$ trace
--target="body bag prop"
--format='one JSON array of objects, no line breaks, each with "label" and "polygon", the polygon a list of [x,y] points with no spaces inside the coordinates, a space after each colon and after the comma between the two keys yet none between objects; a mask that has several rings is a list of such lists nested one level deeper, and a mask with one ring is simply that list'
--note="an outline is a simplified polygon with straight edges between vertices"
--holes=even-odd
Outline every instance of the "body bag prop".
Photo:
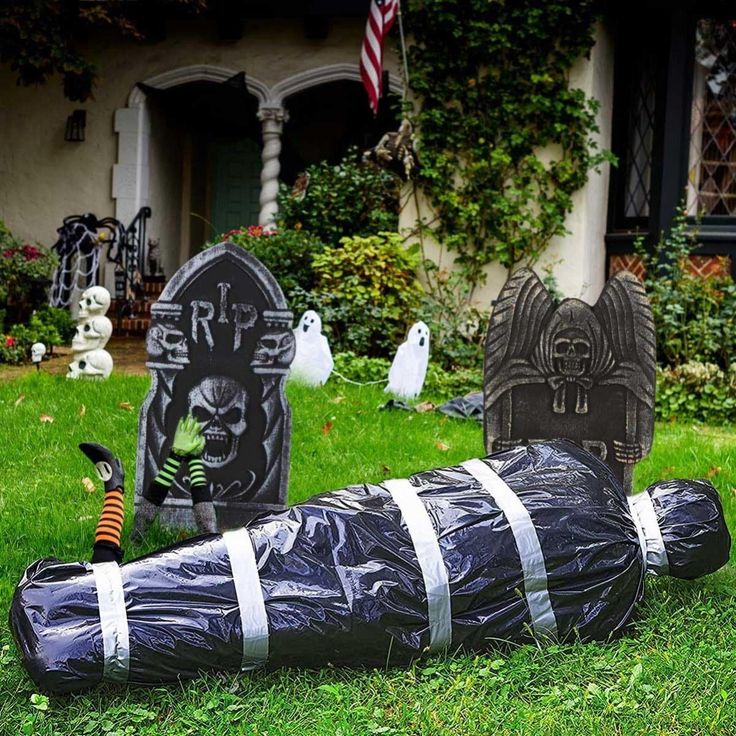
[{"label": "body bag prop", "polygon": [[691,578],[714,571],[728,560],[730,541],[717,491],[705,481],[666,481],[628,500],[609,468],[590,453],[563,439],[501,452],[456,466],[417,473],[408,479],[349,486],[279,512],[256,518],[246,528],[195,538],[125,564],[66,563],[49,559],[34,562],[26,571],[15,592],[9,621],[26,669],[38,686],[55,693],[83,689],[104,681],[151,684],[192,677],[201,671],[250,669],[263,665],[381,665],[408,661],[426,651],[486,650],[497,642],[605,640],[626,628],[642,595],[645,572]]}]

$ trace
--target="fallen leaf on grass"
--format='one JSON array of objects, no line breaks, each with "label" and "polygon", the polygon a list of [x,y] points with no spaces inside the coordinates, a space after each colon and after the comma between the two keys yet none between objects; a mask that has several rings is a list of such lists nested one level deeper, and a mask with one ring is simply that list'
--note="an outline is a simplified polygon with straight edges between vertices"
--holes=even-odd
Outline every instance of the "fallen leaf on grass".
[{"label": "fallen leaf on grass", "polygon": [[86,414],[86,407],[83,403],[80,407],[79,411],[79,415],[80,417],[84,417]]},{"label": "fallen leaf on grass", "polygon": [[385,476],[391,474],[391,468],[387,465],[383,464],[382,466],[382,470]]},{"label": "fallen leaf on grass", "polygon": [[41,414],[39,417],[39,421],[43,423],[53,423],[54,421],[54,417],[47,414]]},{"label": "fallen leaf on grass", "polygon": [[667,466],[661,470],[660,477],[660,479],[664,479],[673,474],[675,470],[675,466]]},{"label": "fallen leaf on grass", "polygon": [[338,404],[342,403],[345,399],[346,397],[343,395],[339,395],[329,400],[329,403]]},{"label": "fallen leaf on grass", "polygon": [[122,401],[124,402],[119,402],[118,407],[120,409],[129,411],[133,411],[133,407],[131,403],[126,401]]},{"label": "fallen leaf on grass", "polygon": [[94,482],[88,477],[82,477],[81,481],[85,491],[90,494],[96,492],[96,488]]},{"label": "fallen leaf on grass", "polygon": [[721,467],[717,466],[711,466],[708,471],[707,474],[708,477],[711,478],[721,473]]},{"label": "fallen leaf on grass", "polygon": [[433,402],[429,401],[425,401],[420,403],[415,406],[415,411],[419,413],[424,413],[431,412],[435,410],[436,406]]},{"label": "fallen leaf on grass", "polygon": [[20,394],[14,403],[14,406],[17,407],[22,403],[25,398],[25,394]]},{"label": "fallen leaf on grass", "polygon": [[451,448],[447,444],[439,440],[435,442],[435,446],[438,450],[443,451],[447,451]]},{"label": "fallen leaf on grass", "polygon": [[329,420],[322,426],[321,430],[322,434],[326,436],[327,435],[329,434],[333,426],[333,421]]}]

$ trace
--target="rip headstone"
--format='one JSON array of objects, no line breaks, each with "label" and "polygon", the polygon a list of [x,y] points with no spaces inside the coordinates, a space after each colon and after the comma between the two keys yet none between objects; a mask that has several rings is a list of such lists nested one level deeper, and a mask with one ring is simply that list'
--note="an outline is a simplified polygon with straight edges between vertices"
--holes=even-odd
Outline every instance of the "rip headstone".
[{"label": "rip headstone", "polygon": [[656,353],[654,323],[651,308],[642,285],[630,272],[619,272],[607,282],[597,303],[592,307],[577,299],[564,299],[558,306],[537,276],[530,269],[520,269],[505,284],[494,307],[486,340],[484,377],[485,445],[488,452],[554,438],[569,438],[602,458],[622,483],[627,493],[631,493],[633,465],[649,453],[653,439]]},{"label": "rip headstone", "polygon": [[[136,480],[136,502],[162,466],[171,445],[178,419],[190,412],[204,424],[205,445],[203,462],[221,530],[240,526],[259,512],[284,509],[289,469],[291,414],[283,389],[295,350],[291,315],[276,279],[258,260],[238,246],[226,241],[197,255],[176,272],[151,310],[152,323],[145,339],[153,382],[140,414]],[[191,528],[193,519],[186,468],[181,469],[161,509],[161,524]]]}]

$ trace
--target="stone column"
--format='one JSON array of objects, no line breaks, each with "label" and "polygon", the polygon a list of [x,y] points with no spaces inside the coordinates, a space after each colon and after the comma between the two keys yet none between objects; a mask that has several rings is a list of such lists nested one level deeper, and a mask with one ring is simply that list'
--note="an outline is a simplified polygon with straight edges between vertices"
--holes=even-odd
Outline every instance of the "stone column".
[{"label": "stone column", "polygon": [[278,210],[277,201],[280,168],[281,138],[283,130],[283,125],[288,119],[288,114],[284,107],[261,107],[258,112],[258,117],[262,124],[262,133],[263,141],[259,224],[266,227],[272,225]]}]

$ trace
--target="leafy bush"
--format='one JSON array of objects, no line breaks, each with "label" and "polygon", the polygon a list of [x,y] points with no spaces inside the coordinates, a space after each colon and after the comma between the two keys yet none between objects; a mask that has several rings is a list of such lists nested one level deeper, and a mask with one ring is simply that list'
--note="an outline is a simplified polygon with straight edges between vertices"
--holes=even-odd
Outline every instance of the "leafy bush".
[{"label": "leafy bush", "polygon": [[661,420],[700,421],[715,424],[736,421],[736,365],[732,365],[726,372],[713,363],[688,362],[678,366],[658,369],[657,384],[656,417]]},{"label": "leafy bush", "polygon": [[[259,226],[249,226],[228,232],[222,235],[218,241],[228,240],[246,249],[262,262],[278,281],[290,306],[295,310],[301,305],[302,293],[310,291],[314,288],[316,280],[312,264],[313,257],[324,250],[324,244],[315,236],[301,229],[286,229],[268,232]],[[206,247],[210,247],[216,243],[208,243]]]},{"label": "leafy bush", "polygon": [[14,306],[15,319],[19,321],[33,308],[40,305],[45,298],[44,288],[38,288],[50,277],[57,263],[57,258],[51,250],[41,245],[24,243],[13,235],[1,220],[0,223],[0,302],[6,302]]},{"label": "leafy bush", "polygon": [[458,272],[440,271],[435,262],[425,261],[424,272],[427,289],[424,299],[424,314],[431,332],[431,346],[433,361],[449,370],[456,370],[460,368],[479,369],[483,363],[483,345],[490,315],[476,308],[472,300],[472,289],[467,280]]},{"label": "leafy bush", "polygon": [[423,291],[416,277],[418,257],[416,248],[407,249],[403,247],[401,235],[384,231],[376,236],[342,238],[339,247],[325,250],[314,257],[313,264],[317,285],[312,294],[304,296],[310,306],[320,312],[323,322],[331,331],[333,349],[340,351],[348,350],[373,357],[388,356],[405,335],[407,327],[418,317]]},{"label": "leafy bush", "polygon": [[[436,402],[443,402],[455,397],[482,390],[482,370],[455,370],[449,371],[436,364],[431,357],[424,386],[420,400],[431,399]],[[344,352],[334,355],[335,372],[353,381],[361,383],[386,382],[391,363],[389,359],[364,357],[351,352]]]},{"label": "leafy bush", "polygon": [[697,234],[689,229],[685,212],[680,210],[669,235],[661,238],[654,248],[648,250],[640,239],[636,245],[637,252],[644,261],[646,272],[644,282],[654,315],[657,341],[658,361],[661,365],[677,366],[690,362],[713,363],[727,370],[736,356],[736,285],[730,277],[711,276],[705,277],[691,273],[688,268],[689,255],[696,244]]},{"label": "leafy bush", "polygon": [[20,364],[25,360],[26,356],[25,348],[15,340],[14,336],[4,335],[0,339],[0,364]]},{"label": "leafy bush", "polygon": [[301,228],[330,246],[337,246],[342,237],[369,236],[382,231],[398,230],[399,198],[399,181],[395,176],[369,163],[362,163],[357,148],[351,148],[338,166],[323,162],[307,168],[309,183],[303,198],[293,196],[290,187],[282,186],[278,197],[280,222],[287,228]]}]

